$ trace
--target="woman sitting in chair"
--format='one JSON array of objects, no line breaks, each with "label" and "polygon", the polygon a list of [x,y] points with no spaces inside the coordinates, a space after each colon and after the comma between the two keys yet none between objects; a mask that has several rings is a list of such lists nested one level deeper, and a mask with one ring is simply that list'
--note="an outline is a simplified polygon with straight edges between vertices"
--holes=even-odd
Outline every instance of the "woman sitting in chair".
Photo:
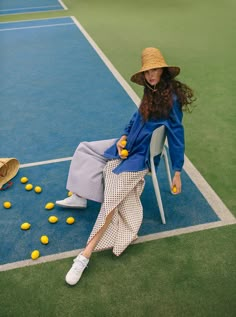
[{"label": "woman sitting in chair", "polygon": [[188,86],[174,79],[180,73],[180,68],[167,65],[160,51],[155,48],[145,48],[142,53],[142,69],[131,77],[131,81],[144,87],[144,94],[139,108],[135,113],[119,139],[80,143],[74,154],[70,167],[67,184],[67,189],[73,192],[72,196],[61,201],[57,201],[56,204],[63,207],[78,208],[86,208],[88,199],[102,203],[100,211],[85,248],[74,260],[73,264],[66,276],[66,282],[71,285],[76,285],[88,263],[93,251],[102,249],[113,248],[113,253],[118,256],[126,249],[129,244],[137,238],[137,234],[141,225],[143,216],[140,196],[144,187],[144,178],[149,170],[149,147],[153,130],[165,124],[172,167],[174,174],[171,186],[176,187],[175,194],[179,194],[181,190],[181,172],[184,161],[184,131],[182,123],[183,110],[187,110],[189,105],[193,102],[193,92]]}]

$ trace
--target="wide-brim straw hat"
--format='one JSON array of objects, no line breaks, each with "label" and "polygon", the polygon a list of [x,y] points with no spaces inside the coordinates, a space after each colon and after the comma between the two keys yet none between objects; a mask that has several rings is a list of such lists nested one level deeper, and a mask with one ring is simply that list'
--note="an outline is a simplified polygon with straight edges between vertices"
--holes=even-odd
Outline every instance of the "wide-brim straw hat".
[{"label": "wide-brim straw hat", "polygon": [[19,169],[20,164],[18,160],[15,158],[0,158],[0,188],[1,190],[2,186],[8,182],[13,178],[14,178],[17,173]]},{"label": "wide-brim straw hat", "polygon": [[176,66],[171,66],[167,65],[163,56],[159,49],[151,47],[143,49],[142,56],[141,55],[142,66],[140,70],[131,77],[131,81],[137,84],[141,85],[145,85],[145,80],[143,72],[144,72],[151,69],[162,68],[167,68],[171,77],[173,78],[177,76],[180,72],[180,68]]}]

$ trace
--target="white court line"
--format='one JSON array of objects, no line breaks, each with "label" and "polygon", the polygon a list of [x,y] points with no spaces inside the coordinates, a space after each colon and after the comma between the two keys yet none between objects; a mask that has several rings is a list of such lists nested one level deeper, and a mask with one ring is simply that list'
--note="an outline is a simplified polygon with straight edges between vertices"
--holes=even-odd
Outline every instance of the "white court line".
[{"label": "white court line", "polygon": [[0,32],[7,31],[13,31],[17,30],[30,29],[40,28],[53,27],[61,26],[70,25],[74,25],[74,23],[73,23],[67,22],[69,23],[65,23],[51,24],[46,25],[34,26],[30,26],[22,27],[14,28],[4,29],[0,29]]},{"label": "white court line", "polygon": [[20,164],[20,168],[25,168],[35,166],[50,164],[55,163],[61,162],[68,161],[72,159],[72,157],[68,157],[64,158],[56,159],[51,160],[43,161],[36,162],[23,164]]},{"label": "white court line", "polygon": [[111,72],[128,94],[136,105],[138,106],[140,102],[140,99],[134,91],[117,70],[110,61],[105,55],[95,42],[85,30],[75,17],[71,17],[77,26],[90,44],[100,57]]},{"label": "white court line", "polygon": [[[139,237],[133,244],[136,244],[148,241],[174,236],[195,232],[229,225],[236,224],[236,219],[222,201],[216,193],[185,155],[185,160],[184,169],[185,171],[217,215],[221,219],[219,221],[198,225],[162,232]],[[76,19],[75,17],[71,17],[80,30],[109,69],[137,106],[139,105],[140,99],[129,85],[115,68],[112,64],[85,30]],[[5,271],[26,266],[40,264],[70,257],[77,256],[81,249],[40,257],[37,261],[30,260],[20,261],[8,264],[0,265],[0,271]],[[33,163],[23,164],[19,167],[23,168],[27,167],[66,161],[71,160],[71,156],[66,158],[57,159]]]},{"label": "white court line", "polygon": [[[212,223],[199,225],[173,230],[157,233],[141,236],[135,241],[130,244],[137,244],[149,241],[157,240],[161,239],[190,233],[217,228],[225,226],[222,222],[217,221]],[[13,269],[45,263],[77,256],[83,249],[77,249],[60,253],[48,255],[49,256],[42,256],[35,261],[30,259],[26,260],[9,263],[0,265],[0,272],[7,271]],[[228,225],[235,224],[230,222]],[[103,252],[101,251],[93,251],[96,252]]]},{"label": "white court line", "polygon": [[64,10],[68,10],[68,9],[65,4],[64,4],[62,0],[58,0],[58,1],[64,9]]}]

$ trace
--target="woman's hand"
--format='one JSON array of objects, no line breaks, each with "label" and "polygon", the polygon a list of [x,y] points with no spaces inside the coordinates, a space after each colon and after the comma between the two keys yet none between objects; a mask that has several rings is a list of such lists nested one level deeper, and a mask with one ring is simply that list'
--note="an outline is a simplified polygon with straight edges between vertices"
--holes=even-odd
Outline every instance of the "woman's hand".
[{"label": "woman's hand", "polygon": [[175,194],[180,194],[181,192],[181,185],[182,187],[181,178],[181,172],[177,171],[176,171],[173,178],[172,183],[172,193]]},{"label": "woman's hand", "polygon": [[127,140],[127,136],[125,135],[123,135],[119,140],[116,145],[117,145],[117,147],[118,153],[121,159],[127,159],[127,156],[123,156],[121,153],[121,152],[126,146]]}]

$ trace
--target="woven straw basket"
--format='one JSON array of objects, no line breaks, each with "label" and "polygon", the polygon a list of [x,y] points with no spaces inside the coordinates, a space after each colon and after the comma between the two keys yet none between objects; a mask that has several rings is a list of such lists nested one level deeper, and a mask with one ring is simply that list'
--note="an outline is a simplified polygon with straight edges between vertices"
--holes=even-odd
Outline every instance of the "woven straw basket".
[{"label": "woven straw basket", "polygon": [[1,190],[2,186],[12,179],[17,173],[18,172],[20,163],[19,162],[16,158],[0,158],[0,188]]}]

